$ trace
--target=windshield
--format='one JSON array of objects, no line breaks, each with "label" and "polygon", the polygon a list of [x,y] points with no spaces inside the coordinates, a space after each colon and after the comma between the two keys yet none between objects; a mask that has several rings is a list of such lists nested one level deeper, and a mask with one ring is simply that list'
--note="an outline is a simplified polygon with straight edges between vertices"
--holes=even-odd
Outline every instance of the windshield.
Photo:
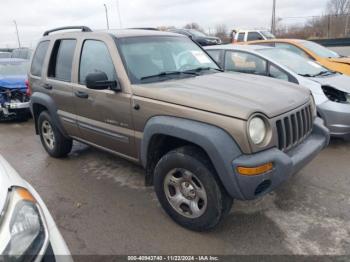
[{"label": "windshield", "polygon": [[207,37],[207,35],[199,31],[192,29],[188,29],[187,31],[191,34],[198,37]]},{"label": "windshield", "polygon": [[275,36],[271,33],[267,31],[261,31],[261,34],[267,39],[275,39]]},{"label": "windshield", "polygon": [[28,71],[29,67],[29,63],[27,62],[0,62],[0,77],[18,75],[26,75]]},{"label": "windshield", "polygon": [[259,54],[260,53],[273,60],[287,67],[294,72],[300,75],[305,76],[316,76],[320,75],[324,73],[332,73],[332,72],[313,61],[305,58],[299,55],[293,53],[284,49],[274,48],[264,49],[259,50]]},{"label": "windshield", "polygon": [[152,36],[150,37],[134,37],[118,39],[118,44],[130,79],[132,83],[142,83],[168,80],[172,78],[192,77],[200,74],[194,73],[190,74],[190,70],[200,71],[203,73],[216,72],[216,70],[220,70],[213,60],[199,47],[188,38],[186,37]]},{"label": "windshield", "polygon": [[300,43],[304,48],[308,49],[317,55],[324,58],[340,58],[340,55],[333,51],[318,44],[310,41],[301,41]]}]

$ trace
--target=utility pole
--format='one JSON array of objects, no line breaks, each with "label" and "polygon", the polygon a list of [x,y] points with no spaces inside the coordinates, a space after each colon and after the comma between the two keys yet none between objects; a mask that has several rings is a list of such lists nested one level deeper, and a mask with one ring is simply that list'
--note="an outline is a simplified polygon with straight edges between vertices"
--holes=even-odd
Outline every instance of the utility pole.
[{"label": "utility pole", "polygon": [[12,21],[14,22],[16,30],[18,45],[20,49],[21,47],[21,45],[19,36],[18,27],[16,21],[17,20]]},{"label": "utility pole", "polygon": [[109,25],[108,12],[106,4],[104,4],[106,17],[107,28],[109,31]]},{"label": "utility pole", "polygon": [[274,34],[276,33],[276,0],[273,0],[272,14],[271,29],[271,33]]},{"label": "utility pole", "polygon": [[349,13],[347,13],[346,16],[345,28],[345,32],[344,36],[347,37],[348,35],[348,33],[349,29],[348,31],[349,19]]},{"label": "utility pole", "polygon": [[119,0],[116,0],[117,8],[119,22],[120,29],[121,28],[123,27],[121,17],[120,8],[119,4]]}]

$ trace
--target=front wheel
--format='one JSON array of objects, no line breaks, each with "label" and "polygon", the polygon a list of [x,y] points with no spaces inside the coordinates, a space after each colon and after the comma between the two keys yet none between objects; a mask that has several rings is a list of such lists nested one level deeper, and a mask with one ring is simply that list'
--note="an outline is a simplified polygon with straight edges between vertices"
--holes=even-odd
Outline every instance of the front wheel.
[{"label": "front wheel", "polygon": [[214,227],[228,214],[233,202],[223,187],[218,179],[215,171],[206,155],[199,149],[195,147],[187,146],[175,150],[168,153],[162,157],[156,166],[155,171],[154,183],[157,196],[162,206],[169,216],[176,222],[182,226],[192,230],[199,231],[209,230]]}]

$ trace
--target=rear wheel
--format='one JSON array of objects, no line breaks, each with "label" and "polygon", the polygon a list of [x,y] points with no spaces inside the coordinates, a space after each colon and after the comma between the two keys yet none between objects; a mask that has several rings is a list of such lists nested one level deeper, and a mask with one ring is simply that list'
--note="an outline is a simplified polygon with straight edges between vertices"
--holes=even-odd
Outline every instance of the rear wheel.
[{"label": "rear wheel", "polygon": [[72,148],[72,140],[65,138],[59,130],[54,124],[51,117],[47,111],[43,111],[39,116],[38,121],[39,132],[42,144],[49,155],[56,158],[60,158],[68,155]]},{"label": "rear wheel", "polygon": [[216,226],[229,212],[232,206],[232,199],[222,186],[216,175],[215,171],[206,155],[200,149],[191,146],[187,146],[175,150],[168,153],[160,159],[155,169],[154,185],[157,196],[161,204],[164,209],[172,219],[182,226],[192,230],[201,231],[208,230]]}]

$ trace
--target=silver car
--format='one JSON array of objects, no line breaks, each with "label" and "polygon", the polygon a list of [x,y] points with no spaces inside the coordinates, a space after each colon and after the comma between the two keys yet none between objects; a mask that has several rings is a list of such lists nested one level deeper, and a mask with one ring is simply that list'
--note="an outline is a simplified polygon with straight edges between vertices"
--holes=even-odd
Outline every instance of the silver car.
[{"label": "silver car", "polygon": [[301,85],[310,89],[314,97],[317,107],[318,115],[323,118],[333,137],[339,137],[350,141],[350,77],[331,71],[314,61],[303,57],[283,49],[260,46],[221,45],[223,46],[207,47],[206,51],[219,63],[221,67],[227,71],[267,76]]},{"label": "silver car", "polygon": [[0,154],[0,261],[55,261],[55,260],[68,262],[72,261],[71,255],[69,250],[51,215],[43,201],[31,185],[20,177],[4,158]]}]

